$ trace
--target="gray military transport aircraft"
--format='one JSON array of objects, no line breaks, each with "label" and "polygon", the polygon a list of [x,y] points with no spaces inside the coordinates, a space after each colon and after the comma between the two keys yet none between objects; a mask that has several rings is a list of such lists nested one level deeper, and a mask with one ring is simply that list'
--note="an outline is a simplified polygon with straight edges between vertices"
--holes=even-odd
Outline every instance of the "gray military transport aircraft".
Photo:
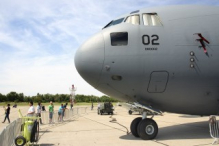
[{"label": "gray military transport aircraft", "polygon": [[130,128],[133,135],[146,140],[155,138],[158,132],[158,127],[156,123],[152,118],[148,118],[148,113],[156,115],[161,114],[165,111],[167,112],[196,115],[217,115],[219,111],[219,15],[219,7],[209,6],[166,6],[168,7],[149,8],[138,10],[119,17],[115,19],[108,24],[98,33],[85,42],[77,51],[75,57],[75,65],[79,73],[87,82],[100,91],[122,101],[133,102],[144,110],[142,117],[137,118],[132,121]]}]

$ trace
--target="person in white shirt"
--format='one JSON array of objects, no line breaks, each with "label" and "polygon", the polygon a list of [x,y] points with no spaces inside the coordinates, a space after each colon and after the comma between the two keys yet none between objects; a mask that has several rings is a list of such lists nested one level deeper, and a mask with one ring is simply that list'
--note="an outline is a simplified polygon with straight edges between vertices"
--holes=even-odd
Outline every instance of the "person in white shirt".
[{"label": "person in white shirt", "polygon": [[40,120],[40,124],[42,124],[41,113],[41,103],[39,102],[37,106],[37,109],[36,116],[39,117],[41,118],[38,120]]},{"label": "person in white shirt", "polygon": [[27,112],[28,116],[33,116],[35,113],[35,109],[33,105],[33,102],[31,101],[29,102],[30,108],[28,110],[28,114]]}]

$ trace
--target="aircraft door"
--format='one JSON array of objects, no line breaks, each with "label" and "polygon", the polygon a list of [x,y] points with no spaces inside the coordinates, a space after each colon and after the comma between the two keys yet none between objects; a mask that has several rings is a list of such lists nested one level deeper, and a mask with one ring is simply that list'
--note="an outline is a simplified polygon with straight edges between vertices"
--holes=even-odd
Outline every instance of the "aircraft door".
[{"label": "aircraft door", "polygon": [[149,93],[162,93],[166,90],[167,82],[168,84],[169,73],[166,71],[155,71],[151,73],[150,77],[149,86],[148,84],[148,89],[147,89]]},{"label": "aircraft door", "polygon": [[[142,92],[145,96],[148,93],[161,93],[165,91],[167,82],[168,82],[168,72],[162,70],[169,70],[166,63],[168,58],[166,57],[165,57],[169,47],[168,46],[168,38],[165,33],[164,28],[164,26],[161,21],[158,14],[156,13],[143,13],[142,16],[142,23],[140,29],[140,33],[141,41],[140,45],[143,65],[144,78],[143,83],[146,87],[142,88]],[[145,88],[147,88],[147,91],[145,91]],[[144,93],[147,92],[146,94]]]}]

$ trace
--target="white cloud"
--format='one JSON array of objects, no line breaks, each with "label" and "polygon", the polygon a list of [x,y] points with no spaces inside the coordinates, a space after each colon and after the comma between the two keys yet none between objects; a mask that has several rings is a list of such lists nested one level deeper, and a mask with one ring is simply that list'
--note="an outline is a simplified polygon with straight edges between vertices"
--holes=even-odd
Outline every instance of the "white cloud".
[{"label": "white cloud", "polygon": [[7,94],[10,91],[23,92],[27,95],[35,95],[38,93],[46,94],[47,93],[62,93],[69,94],[69,88],[73,83],[79,89],[75,93],[82,94],[91,94],[100,96],[104,94],[97,91],[83,80],[77,72],[73,64],[74,64],[73,60],[68,58],[70,56],[61,56],[57,58],[48,57],[42,58],[38,58],[31,60],[26,60],[31,62],[27,64],[24,63],[25,60],[20,61],[13,61],[5,65],[4,72],[5,77],[1,79],[0,88],[1,86],[1,93]]}]

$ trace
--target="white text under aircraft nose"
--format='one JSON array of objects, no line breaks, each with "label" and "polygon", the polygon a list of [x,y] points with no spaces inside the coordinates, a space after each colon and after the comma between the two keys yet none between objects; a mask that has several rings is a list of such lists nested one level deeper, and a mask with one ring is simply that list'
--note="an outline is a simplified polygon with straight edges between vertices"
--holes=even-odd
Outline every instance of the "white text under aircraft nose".
[{"label": "white text under aircraft nose", "polygon": [[84,43],[77,51],[75,55],[75,65],[77,70],[82,77],[90,84],[95,87],[97,87],[100,77],[104,60],[104,42],[103,37],[101,33],[98,33]]}]

